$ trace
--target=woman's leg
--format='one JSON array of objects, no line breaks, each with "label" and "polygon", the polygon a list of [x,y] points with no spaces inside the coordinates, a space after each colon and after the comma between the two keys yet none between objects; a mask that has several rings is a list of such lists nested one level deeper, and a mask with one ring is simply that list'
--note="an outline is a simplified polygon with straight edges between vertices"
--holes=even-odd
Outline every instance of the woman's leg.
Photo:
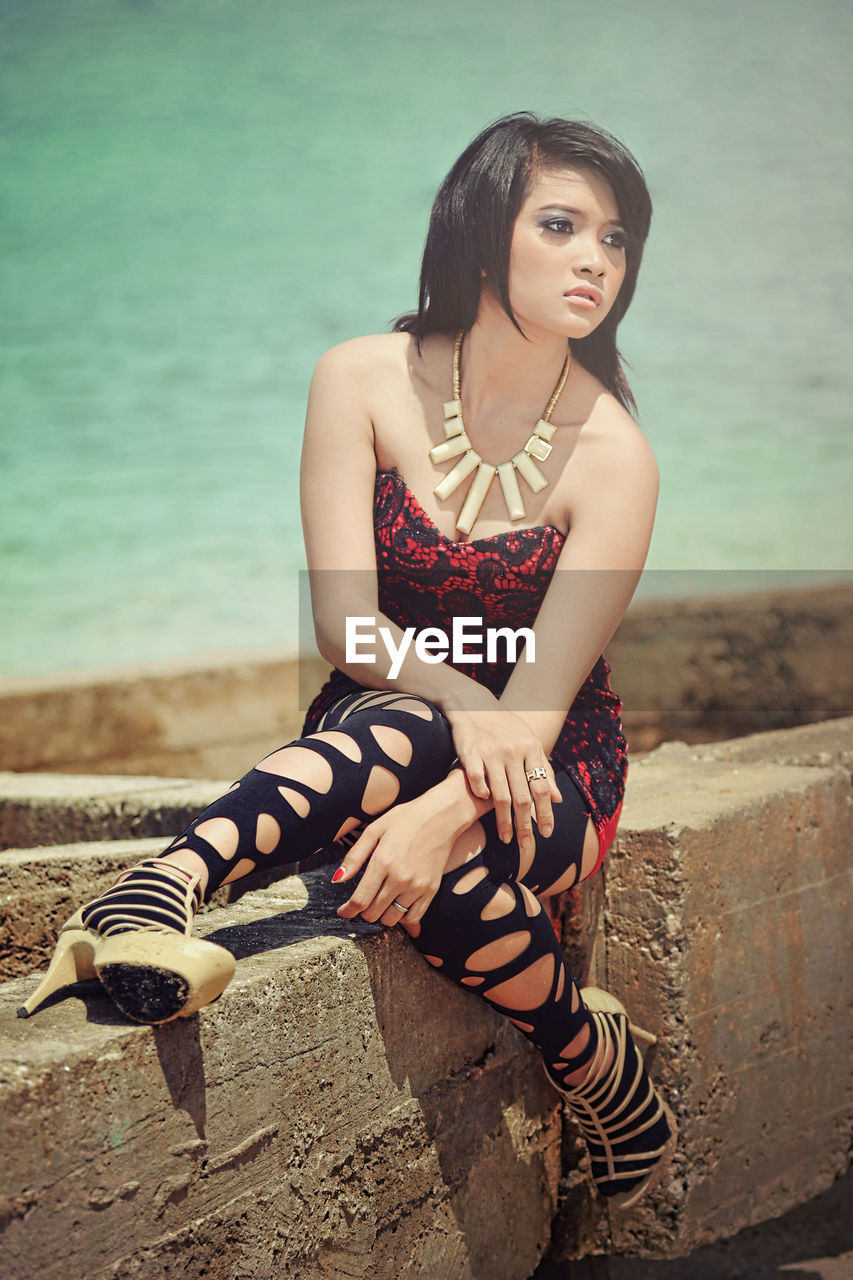
[{"label": "woman's leg", "polygon": [[597,844],[583,801],[569,778],[560,770],[556,776],[564,801],[554,807],[555,827],[550,838],[537,833],[535,855],[522,866],[515,840],[504,846],[497,837],[493,815],[487,815],[466,834],[468,845],[453,851],[458,862],[446,875],[420,925],[409,932],[427,960],[450,978],[478,994],[511,1020],[541,1051],[548,1076],[564,1096],[580,1124],[591,1154],[593,1177],[599,1190],[617,1207],[631,1208],[660,1174],[675,1146],[675,1123],[653,1087],[632,1037],[624,1008],[605,993],[588,990],[586,1007],[566,966],[555,932],[536,895],[579,881],[598,858]]},{"label": "woman's leg", "polygon": [[516,840],[504,845],[498,837],[493,813],[487,814],[467,831],[454,852],[459,864],[446,873],[413,941],[428,961],[451,979],[481,996],[513,1022],[540,1050],[551,1075],[563,1088],[582,1080],[596,1047],[593,1025],[566,965],[553,926],[537,895],[572,884],[581,876],[590,818],[584,802],[569,776],[559,769],[556,776],[564,801],[554,806],[554,831],[546,838],[536,831],[536,853],[522,862]]},{"label": "woman's leg", "polygon": [[18,1014],[28,1016],[54,991],[79,979],[98,977],[121,1009],[136,1021],[159,1023],[190,1014],[221,994],[234,972],[234,959],[224,948],[191,936],[192,918],[204,894],[257,868],[302,859],[338,839],[394,804],[411,798],[443,779],[454,755],[449,724],[435,707],[423,699],[388,692],[361,691],[345,696],[329,710],[318,731],[271,754],[206,810],[169,847],[165,854],[132,868],[95,901],[87,904],[63,927],[48,974]]},{"label": "woman's leg", "polygon": [[[200,875],[202,892],[207,897],[220,885],[238,880],[258,868],[299,861],[348,834],[395,803],[410,799],[444,778],[454,754],[448,722],[431,703],[416,697],[385,692],[366,691],[347,695],[328,710],[319,730],[273,752],[199,815],[158,859]],[[113,916],[130,886],[124,879],[83,912],[86,926],[99,929],[108,913]]]}]

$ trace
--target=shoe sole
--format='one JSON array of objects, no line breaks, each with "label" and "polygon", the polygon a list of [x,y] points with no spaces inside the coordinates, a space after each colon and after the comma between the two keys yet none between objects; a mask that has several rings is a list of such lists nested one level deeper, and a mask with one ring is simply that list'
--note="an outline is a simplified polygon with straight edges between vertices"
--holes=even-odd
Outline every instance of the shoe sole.
[{"label": "shoe sole", "polygon": [[157,1024],[192,1015],[221,995],[235,972],[235,958],[226,949],[202,939],[156,931],[132,931],[104,938],[97,947],[94,964],[96,974],[118,1007],[135,1022]]},{"label": "shoe sole", "polygon": [[98,965],[98,975],[102,984],[118,1008],[128,1017],[137,1022],[148,1024],[160,1024],[180,1017],[190,997],[190,983],[181,974],[162,968],[124,963]]}]

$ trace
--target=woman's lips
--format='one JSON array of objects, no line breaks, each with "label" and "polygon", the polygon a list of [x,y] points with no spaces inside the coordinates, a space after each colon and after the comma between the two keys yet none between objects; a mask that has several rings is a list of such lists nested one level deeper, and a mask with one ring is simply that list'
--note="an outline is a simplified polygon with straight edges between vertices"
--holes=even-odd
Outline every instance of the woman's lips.
[{"label": "woman's lips", "polygon": [[564,296],[570,302],[586,309],[595,309],[600,305],[603,296],[600,290],[594,286],[582,286],[565,293]]}]

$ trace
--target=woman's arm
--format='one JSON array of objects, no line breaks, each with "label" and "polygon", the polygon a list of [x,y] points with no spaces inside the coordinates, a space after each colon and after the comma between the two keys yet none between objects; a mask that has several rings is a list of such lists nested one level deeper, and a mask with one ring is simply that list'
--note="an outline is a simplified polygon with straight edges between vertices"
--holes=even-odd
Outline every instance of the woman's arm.
[{"label": "woman's arm", "polygon": [[317,645],[323,657],[367,687],[412,693],[428,699],[445,711],[463,705],[482,710],[498,710],[497,699],[484,688],[446,663],[423,663],[410,649],[392,677],[393,658],[384,644],[373,645],[376,662],[347,662],[346,618],[369,617],[375,619],[375,629],[386,627],[395,652],[402,647],[403,631],[379,610],[373,520],[376,461],[371,409],[374,395],[401,376],[387,344],[405,340],[394,334],[354,339],[328,351],[317,364],[309,395],[300,478],[303,523]]},{"label": "woman's arm", "polygon": [[569,515],[570,530],[534,626],[535,662],[518,661],[499,702],[530,724],[546,751],[551,751],[575,697],[618,626],[630,602],[647,557],[658,495],[659,473],[653,451],[634,420],[608,397],[604,404],[604,422],[598,421],[578,459],[577,498]]}]

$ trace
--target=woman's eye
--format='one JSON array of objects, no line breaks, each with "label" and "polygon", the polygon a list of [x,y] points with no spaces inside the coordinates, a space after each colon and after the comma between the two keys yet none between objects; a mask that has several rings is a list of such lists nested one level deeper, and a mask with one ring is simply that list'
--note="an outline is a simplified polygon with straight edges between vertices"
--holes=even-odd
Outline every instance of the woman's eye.
[{"label": "woman's eye", "polygon": [[554,218],[547,221],[544,225],[546,229],[560,235],[572,234],[574,230],[574,226],[571,220],[567,218]]},{"label": "woman's eye", "polygon": [[607,234],[604,238],[604,243],[616,249],[625,249],[627,240],[626,233],[621,230],[615,230]]}]

